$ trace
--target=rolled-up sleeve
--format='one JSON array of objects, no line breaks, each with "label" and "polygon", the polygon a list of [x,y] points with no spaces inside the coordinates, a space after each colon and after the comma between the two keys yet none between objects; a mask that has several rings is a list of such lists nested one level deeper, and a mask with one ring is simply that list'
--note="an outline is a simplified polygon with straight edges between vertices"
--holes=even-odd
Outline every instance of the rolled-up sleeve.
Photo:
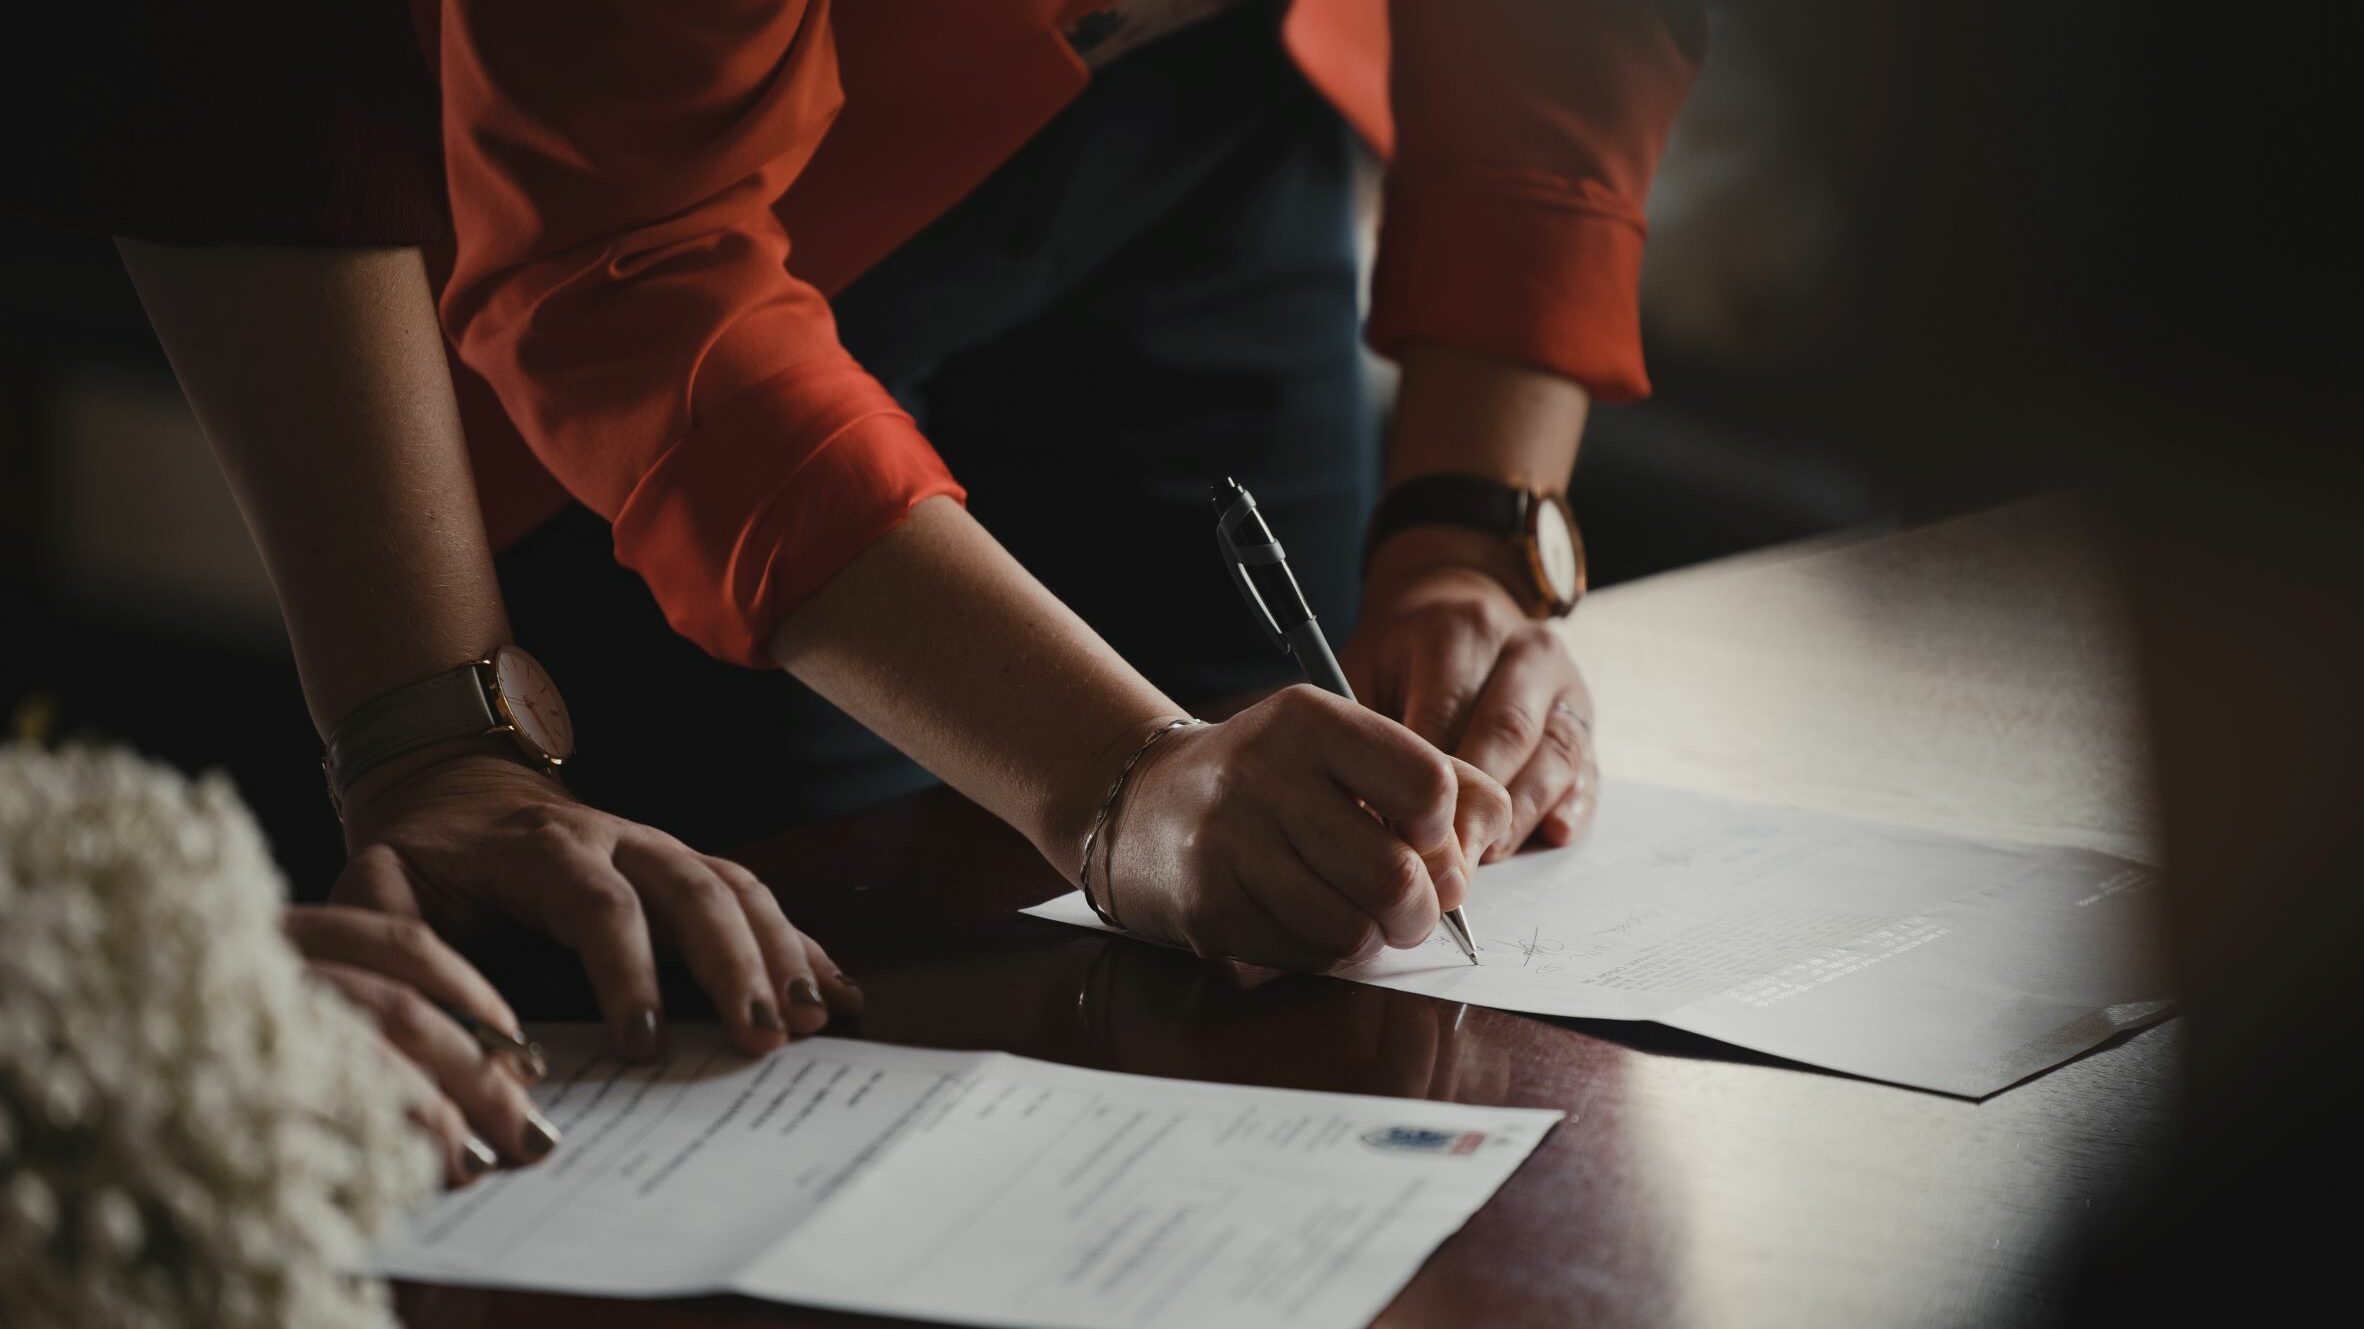
[{"label": "rolled-up sleeve", "polygon": [[1704,19],[1690,0],[1578,0],[1395,0],[1390,6],[1390,96],[1395,132],[1373,287],[1369,340],[1383,354],[1415,341],[1440,343],[1533,364],[1576,380],[1604,402],[1646,396],[1637,289],[1645,227],[1643,204],[1660,153],[1704,52]]},{"label": "rolled-up sleeve", "polygon": [[608,0],[442,0],[436,41],[456,245],[440,308],[459,357],[489,383],[539,461],[574,497],[612,522],[617,559],[644,577],[674,628],[722,659],[768,666],[765,645],[779,619],[926,497],[964,495],[912,421],[840,345],[825,298],[786,271],[790,240],[771,207],[816,148],[842,102],[824,0],[687,0],[655,5]]}]

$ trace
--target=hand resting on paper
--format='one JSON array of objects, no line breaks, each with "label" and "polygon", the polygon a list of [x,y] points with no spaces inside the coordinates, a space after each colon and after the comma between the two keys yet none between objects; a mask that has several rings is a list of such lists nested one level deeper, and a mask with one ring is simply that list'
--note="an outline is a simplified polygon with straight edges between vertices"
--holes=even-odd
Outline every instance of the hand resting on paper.
[{"label": "hand resting on paper", "polygon": [[513,1037],[521,1036],[517,1018],[487,980],[420,921],[371,910],[331,905],[289,907],[281,926],[315,977],[335,989],[376,1025],[388,1056],[416,1071],[410,1115],[442,1149],[448,1184],[465,1185],[500,1162],[532,1163],[547,1155],[558,1141],[556,1129],[535,1111],[524,1089],[539,1071],[509,1056],[487,1054],[446,1008],[466,1013]]},{"label": "hand resting on paper", "polygon": [[582,957],[618,1054],[639,1060],[655,1055],[661,1046],[663,1016],[656,962],[660,946],[678,953],[711,999],[733,1046],[757,1056],[860,1009],[861,993],[819,946],[789,923],[773,893],[743,865],[696,852],[668,834],[586,806],[551,778],[500,757],[462,754],[358,786],[344,808],[351,859],[330,895],[332,900],[424,919],[466,949],[514,923],[548,934]]},{"label": "hand resting on paper", "polygon": [[1358,626],[1341,651],[1341,663],[1364,701],[1503,783],[1513,800],[1513,823],[1494,857],[1514,852],[1531,839],[1550,848],[1570,844],[1587,830],[1597,803],[1599,777],[1591,737],[1593,701],[1575,660],[1555,630],[1528,617],[1489,564],[1502,556],[1498,539],[1423,527],[1382,545],[1375,555]]}]

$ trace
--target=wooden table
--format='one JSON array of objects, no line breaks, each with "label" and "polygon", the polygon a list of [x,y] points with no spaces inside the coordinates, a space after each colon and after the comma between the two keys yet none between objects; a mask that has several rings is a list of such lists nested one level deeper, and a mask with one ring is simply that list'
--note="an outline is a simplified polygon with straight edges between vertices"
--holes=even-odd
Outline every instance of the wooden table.
[{"label": "wooden table", "polygon": [[[745,855],[868,989],[860,1036],[930,1046],[981,1048],[1152,1075],[1561,1108],[1570,1118],[1465,1229],[1446,1243],[1378,1322],[1392,1326],[1996,1324],[2027,1321],[2058,1305],[2079,1227],[2104,1214],[2163,1143],[2178,1063],[2179,1023],[2158,1026],[1979,1104],[1790,1067],[1646,1025],[1549,1021],[1301,975],[1254,983],[1184,956],[1011,915],[1063,887],[1016,837],[960,799],[937,793],[782,837]],[[1599,700],[1604,764],[1621,775],[1862,814],[2126,850],[2144,845],[2141,761],[2119,617],[2077,507],[2055,499],[1913,531],[1775,550],[1612,589],[1588,601],[1573,630]],[[859,1324],[879,1321],[729,1298],[642,1304],[406,1285],[399,1302],[412,1329],[555,1325]]]}]

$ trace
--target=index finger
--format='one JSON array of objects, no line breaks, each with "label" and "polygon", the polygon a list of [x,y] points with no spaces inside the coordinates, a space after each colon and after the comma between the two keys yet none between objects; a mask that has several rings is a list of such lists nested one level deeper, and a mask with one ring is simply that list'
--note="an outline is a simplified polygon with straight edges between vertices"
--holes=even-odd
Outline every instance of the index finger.
[{"label": "index finger", "polygon": [[513,1011],[488,980],[418,918],[349,906],[292,906],[283,917],[283,931],[300,952],[312,960],[339,963],[397,980],[444,1006],[465,1012],[522,1042],[522,1029]]},{"label": "index finger", "polygon": [[1344,699],[1306,689],[1318,700],[1317,758],[1334,781],[1390,824],[1399,836],[1425,857],[1441,851],[1454,841],[1454,817],[1459,781],[1449,757],[1400,723]]}]

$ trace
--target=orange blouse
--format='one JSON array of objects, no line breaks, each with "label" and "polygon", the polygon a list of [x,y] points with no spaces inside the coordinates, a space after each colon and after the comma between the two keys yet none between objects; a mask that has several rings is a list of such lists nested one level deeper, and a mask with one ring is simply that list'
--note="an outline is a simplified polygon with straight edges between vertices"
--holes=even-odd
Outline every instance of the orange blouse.
[{"label": "orange blouse", "polygon": [[[1089,74],[1060,33],[1103,0],[457,0],[415,0],[421,33],[438,72],[455,242],[436,262],[490,533],[506,544],[574,497],[612,522],[618,560],[643,575],[675,628],[721,658],[766,667],[765,642],[780,618],[924,498],[962,491],[912,421],[838,343],[827,298],[959,200],[1079,92]],[[1608,402],[1645,394],[1636,302],[1646,186],[1700,55],[1701,18],[1686,0],[1294,0],[1283,35],[1300,68],[1390,162],[1368,336],[1376,350],[1427,340],[1505,356],[1565,373]]]}]

